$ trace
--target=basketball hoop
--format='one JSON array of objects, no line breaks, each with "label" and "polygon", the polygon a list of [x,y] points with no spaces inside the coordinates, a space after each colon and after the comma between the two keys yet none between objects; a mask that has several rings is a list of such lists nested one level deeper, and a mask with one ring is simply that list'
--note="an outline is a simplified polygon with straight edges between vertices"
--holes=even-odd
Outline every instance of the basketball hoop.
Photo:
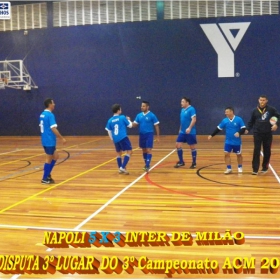
[{"label": "basketball hoop", "polygon": [[8,84],[8,78],[3,78],[1,79],[2,81],[5,85]]}]

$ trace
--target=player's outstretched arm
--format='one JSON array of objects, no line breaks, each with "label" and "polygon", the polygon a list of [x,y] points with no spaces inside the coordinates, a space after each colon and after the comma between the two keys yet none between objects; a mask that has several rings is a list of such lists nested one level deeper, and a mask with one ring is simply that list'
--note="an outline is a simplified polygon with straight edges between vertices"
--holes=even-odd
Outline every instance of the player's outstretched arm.
[{"label": "player's outstretched arm", "polygon": [[133,128],[139,126],[137,125],[139,124],[134,121],[132,124]]},{"label": "player's outstretched arm", "polygon": [[209,140],[216,135],[222,130],[217,127],[216,128],[211,135],[208,136],[208,140]]}]

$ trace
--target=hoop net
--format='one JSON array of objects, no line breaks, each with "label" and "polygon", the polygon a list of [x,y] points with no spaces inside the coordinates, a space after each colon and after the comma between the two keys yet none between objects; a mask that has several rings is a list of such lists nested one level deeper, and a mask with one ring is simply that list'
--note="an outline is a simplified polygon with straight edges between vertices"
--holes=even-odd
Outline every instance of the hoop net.
[{"label": "hoop net", "polygon": [[8,83],[8,79],[6,78],[0,78],[0,89],[5,89],[5,85],[9,84]]}]

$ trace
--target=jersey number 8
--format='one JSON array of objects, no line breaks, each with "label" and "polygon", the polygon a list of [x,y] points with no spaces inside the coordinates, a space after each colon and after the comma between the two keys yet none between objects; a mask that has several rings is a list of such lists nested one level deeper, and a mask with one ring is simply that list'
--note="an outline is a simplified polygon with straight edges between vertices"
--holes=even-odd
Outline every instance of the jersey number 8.
[{"label": "jersey number 8", "polygon": [[114,127],[114,135],[118,135],[119,129],[118,124],[115,124]]}]

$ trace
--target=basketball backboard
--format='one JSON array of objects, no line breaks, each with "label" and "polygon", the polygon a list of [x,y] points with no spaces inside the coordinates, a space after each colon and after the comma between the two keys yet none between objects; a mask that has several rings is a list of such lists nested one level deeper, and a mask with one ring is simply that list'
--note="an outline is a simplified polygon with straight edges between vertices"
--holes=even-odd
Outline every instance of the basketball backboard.
[{"label": "basketball backboard", "polygon": [[32,88],[38,88],[38,87],[35,83],[31,77],[24,64],[22,60],[3,60],[5,61],[0,61],[0,89],[2,86],[2,89],[6,87],[18,89],[29,90]]}]

